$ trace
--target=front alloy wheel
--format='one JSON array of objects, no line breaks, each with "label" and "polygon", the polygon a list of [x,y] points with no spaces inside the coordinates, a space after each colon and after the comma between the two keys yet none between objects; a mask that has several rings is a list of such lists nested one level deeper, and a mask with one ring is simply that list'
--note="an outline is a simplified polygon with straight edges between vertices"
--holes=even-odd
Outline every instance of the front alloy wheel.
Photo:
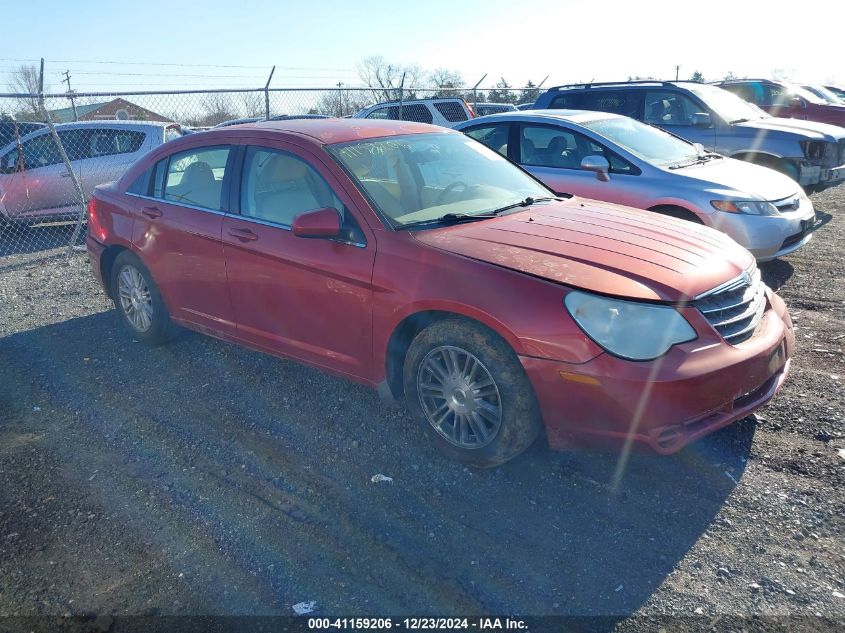
[{"label": "front alloy wheel", "polygon": [[440,450],[454,459],[475,467],[492,467],[503,463],[517,456],[532,444],[541,431],[542,421],[533,388],[514,350],[495,332],[477,322],[461,317],[455,316],[436,321],[418,333],[408,348],[403,365],[403,385],[408,408]]},{"label": "front alloy wheel", "polygon": [[440,346],[431,350],[420,364],[417,376],[417,389],[424,414],[436,432],[449,442],[462,449],[477,449],[489,444],[496,436],[502,424],[502,404],[498,387],[490,372],[479,359],[466,350],[453,346]]}]

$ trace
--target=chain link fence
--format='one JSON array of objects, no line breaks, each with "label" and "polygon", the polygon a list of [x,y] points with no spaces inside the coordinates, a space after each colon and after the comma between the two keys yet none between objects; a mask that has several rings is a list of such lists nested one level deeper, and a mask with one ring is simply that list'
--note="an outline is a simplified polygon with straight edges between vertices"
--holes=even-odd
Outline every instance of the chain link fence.
[{"label": "chain link fence", "polygon": [[23,262],[66,257],[84,245],[87,200],[95,186],[117,180],[129,166],[148,151],[179,136],[198,132],[226,123],[301,116],[349,117],[375,104],[384,104],[368,113],[369,118],[400,119],[447,125],[470,116],[461,103],[419,104],[420,99],[463,99],[468,106],[477,105],[488,95],[498,100],[531,101],[537,96],[527,89],[516,89],[509,92],[466,89],[380,89],[339,87],[320,89],[280,89],[72,94],[0,94],[0,269]]}]

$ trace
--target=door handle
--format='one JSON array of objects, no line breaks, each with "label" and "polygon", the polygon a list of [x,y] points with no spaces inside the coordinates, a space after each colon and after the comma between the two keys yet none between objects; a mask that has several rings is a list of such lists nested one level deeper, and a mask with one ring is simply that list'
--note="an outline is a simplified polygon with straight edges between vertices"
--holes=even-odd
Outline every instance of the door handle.
[{"label": "door handle", "polygon": [[243,242],[254,241],[258,239],[258,235],[248,229],[229,228],[228,234],[238,239]]},{"label": "door handle", "polygon": [[149,207],[143,207],[141,212],[144,215],[152,219],[158,218],[162,216],[162,213],[157,207],[151,206]]}]

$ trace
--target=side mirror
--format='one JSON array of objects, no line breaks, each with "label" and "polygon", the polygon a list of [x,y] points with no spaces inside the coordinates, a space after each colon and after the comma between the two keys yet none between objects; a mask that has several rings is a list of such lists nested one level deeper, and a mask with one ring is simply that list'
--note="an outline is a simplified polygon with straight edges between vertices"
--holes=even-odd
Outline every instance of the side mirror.
[{"label": "side mirror", "polygon": [[789,102],[790,106],[801,109],[805,109],[807,106],[807,102],[803,99],[799,97],[795,96],[795,97],[790,98]]},{"label": "side mirror", "polygon": [[694,127],[703,128],[708,128],[712,126],[711,118],[709,113],[702,112],[692,113],[691,122]]},{"label": "side mirror", "polygon": [[597,155],[590,155],[592,156],[587,156],[582,159],[580,167],[582,170],[595,172],[597,179],[603,182],[606,182],[610,180],[609,174],[610,166],[609,162],[605,157]]},{"label": "side mirror", "polygon": [[301,213],[294,218],[292,225],[292,232],[296,237],[313,238],[331,238],[338,237],[341,231],[341,217],[339,212],[333,208],[321,208]]}]

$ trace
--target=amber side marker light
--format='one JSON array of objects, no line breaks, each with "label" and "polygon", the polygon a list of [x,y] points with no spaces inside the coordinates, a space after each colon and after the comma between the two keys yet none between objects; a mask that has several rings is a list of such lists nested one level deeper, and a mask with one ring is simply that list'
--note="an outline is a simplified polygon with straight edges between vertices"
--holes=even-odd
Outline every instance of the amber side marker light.
[{"label": "amber side marker light", "polygon": [[594,385],[600,385],[600,382],[597,378],[590,376],[567,372],[563,371],[559,371],[559,374],[562,379],[583,384]]}]

